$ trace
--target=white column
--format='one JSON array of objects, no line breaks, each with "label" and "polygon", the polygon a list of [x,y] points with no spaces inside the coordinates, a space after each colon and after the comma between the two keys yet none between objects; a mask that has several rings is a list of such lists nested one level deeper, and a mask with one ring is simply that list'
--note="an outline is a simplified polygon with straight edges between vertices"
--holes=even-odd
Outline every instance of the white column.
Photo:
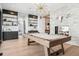
[{"label": "white column", "polygon": [[51,13],[50,16],[50,34],[55,34],[55,27],[56,23],[55,19],[55,15]]},{"label": "white column", "polygon": [[38,31],[41,33],[45,33],[45,19],[43,18],[39,19],[41,18],[39,16],[38,23]]},{"label": "white column", "polygon": [[28,33],[28,15],[26,14],[24,21],[25,19],[25,32]]}]

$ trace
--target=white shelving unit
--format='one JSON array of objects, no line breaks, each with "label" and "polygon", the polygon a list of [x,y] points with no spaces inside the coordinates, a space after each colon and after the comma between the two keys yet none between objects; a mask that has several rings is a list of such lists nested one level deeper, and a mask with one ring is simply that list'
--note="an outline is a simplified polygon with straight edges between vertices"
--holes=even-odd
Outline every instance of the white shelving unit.
[{"label": "white shelving unit", "polygon": [[38,23],[38,16],[34,15],[28,15],[28,24],[29,30],[27,31],[37,31]]},{"label": "white shelving unit", "polygon": [[8,31],[18,31],[18,25],[17,16],[5,14],[3,14],[3,18],[2,29],[3,32]]}]

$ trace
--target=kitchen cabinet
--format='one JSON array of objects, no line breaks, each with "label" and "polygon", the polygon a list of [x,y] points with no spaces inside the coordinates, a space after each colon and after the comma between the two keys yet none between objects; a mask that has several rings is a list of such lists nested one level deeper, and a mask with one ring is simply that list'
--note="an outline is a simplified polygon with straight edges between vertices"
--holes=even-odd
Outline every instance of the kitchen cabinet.
[{"label": "kitchen cabinet", "polygon": [[3,9],[3,18],[2,22],[3,20],[2,24],[2,28],[3,36],[3,40],[7,40],[18,39],[18,12],[13,11],[9,10],[7,10]]}]

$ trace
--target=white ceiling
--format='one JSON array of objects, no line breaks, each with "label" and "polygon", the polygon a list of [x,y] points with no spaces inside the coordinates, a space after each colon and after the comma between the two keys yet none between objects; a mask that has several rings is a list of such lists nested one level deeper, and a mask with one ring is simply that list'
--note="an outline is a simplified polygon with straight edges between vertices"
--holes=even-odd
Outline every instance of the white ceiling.
[{"label": "white ceiling", "polygon": [[[37,4],[27,3],[2,3],[0,4],[4,10],[5,9],[16,11],[23,13],[29,13],[34,14],[38,14],[37,11]],[[60,3],[46,3],[44,4],[46,7],[51,13],[55,11],[55,12],[61,10],[62,10],[62,11],[67,9],[69,6],[70,8],[75,6],[78,7],[79,7],[79,4],[74,4]]]}]

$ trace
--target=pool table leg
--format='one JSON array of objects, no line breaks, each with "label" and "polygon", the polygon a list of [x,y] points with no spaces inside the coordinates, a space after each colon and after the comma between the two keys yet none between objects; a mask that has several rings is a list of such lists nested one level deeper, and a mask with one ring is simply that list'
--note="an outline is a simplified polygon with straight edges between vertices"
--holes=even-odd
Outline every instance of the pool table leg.
[{"label": "pool table leg", "polygon": [[30,44],[30,39],[28,38],[27,43],[28,47]]},{"label": "pool table leg", "polygon": [[50,48],[48,48],[44,46],[45,57],[46,56],[50,56]]},{"label": "pool table leg", "polygon": [[63,55],[65,52],[64,51],[64,47],[62,42],[61,44]]}]

